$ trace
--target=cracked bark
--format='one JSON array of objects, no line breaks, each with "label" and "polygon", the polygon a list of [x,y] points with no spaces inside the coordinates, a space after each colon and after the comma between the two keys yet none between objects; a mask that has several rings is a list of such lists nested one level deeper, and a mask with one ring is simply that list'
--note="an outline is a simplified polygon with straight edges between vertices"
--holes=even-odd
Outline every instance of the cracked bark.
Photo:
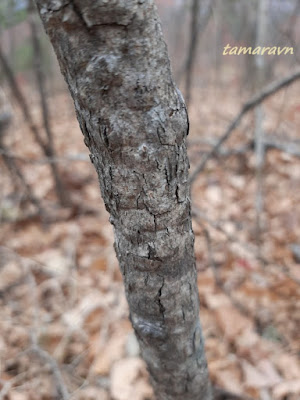
[{"label": "cracked bark", "polygon": [[98,173],[101,192],[115,232],[115,249],[123,276],[132,323],[140,344],[142,356],[147,363],[157,398],[165,400],[206,400],[210,399],[210,389],[199,316],[199,305],[194,254],[194,238],[191,221],[188,176],[189,164],[186,149],[186,136],[188,132],[188,118],[183,98],[172,80],[166,46],[163,39],[155,5],[152,0],[55,0],[36,0],[39,12],[58,58],[62,72],[69,86],[84,139],[90,151],[90,158]]}]

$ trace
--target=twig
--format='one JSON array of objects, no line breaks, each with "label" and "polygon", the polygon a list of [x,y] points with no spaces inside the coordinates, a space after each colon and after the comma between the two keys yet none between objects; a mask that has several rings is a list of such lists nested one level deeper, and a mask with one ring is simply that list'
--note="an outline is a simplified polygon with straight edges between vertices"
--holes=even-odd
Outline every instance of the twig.
[{"label": "twig", "polygon": [[191,89],[192,81],[193,67],[195,59],[198,41],[199,35],[199,29],[197,29],[199,15],[200,1],[198,0],[193,0],[191,8],[191,27],[190,36],[189,51],[186,66],[186,75],[185,90],[186,104],[188,108],[191,98]]},{"label": "twig", "polygon": [[8,397],[6,397],[13,386],[14,385],[23,378],[26,374],[26,372],[23,372],[12,378],[8,381],[5,381],[1,380],[1,384],[3,385],[0,392],[0,400],[4,400]]},{"label": "twig", "polygon": [[[240,302],[233,298],[229,290],[226,289],[223,284],[220,278],[218,268],[214,259],[213,254],[212,247],[212,243],[209,231],[205,228],[200,220],[198,220],[199,223],[204,233],[204,236],[206,240],[207,248],[208,252],[209,262],[212,268],[215,280],[216,285],[230,300],[235,307],[243,314],[248,317],[250,313],[249,312],[246,307],[243,306]],[[255,315],[254,317],[252,316],[255,320]]]},{"label": "twig", "polygon": [[231,242],[239,244],[242,248],[252,254],[252,253],[256,253],[256,246],[250,245],[246,243],[240,241],[237,237],[233,235],[228,233],[218,222],[213,221],[204,215],[204,213],[202,212],[194,206],[193,207],[192,212],[192,217],[196,217],[197,223],[198,221],[201,226],[201,220],[203,220],[209,224],[212,227],[220,232]]},{"label": "twig", "polygon": [[[48,106],[47,102],[45,86],[45,78],[42,67],[42,52],[38,35],[38,28],[33,11],[35,11],[33,0],[29,0],[28,10],[29,12],[29,26],[30,24],[32,42],[34,55],[34,67],[40,98],[41,108],[44,126],[47,137],[48,157],[55,157],[55,152],[53,138],[53,134],[50,123]],[[68,206],[70,203],[69,197],[67,192],[64,188],[56,164],[52,163],[50,166],[52,171],[53,178],[55,183],[55,187],[57,196],[62,206]]]},{"label": "twig", "polygon": [[78,161],[90,162],[90,159],[88,155],[83,153],[73,154],[75,155],[70,155],[62,157],[48,157],[37,159],[29,159],[13,153],[7,149],[5,150],[0,148],[0,153],[1,155],[5,155],[10,158],[18,159],[20,161],[24,163],[31,164],[35,164],[39,165],[56,163],[73,162]]},{"label": "twig", "polygon": [[[276,149],[296,157],[300,157],[300,142],[292,140],[287,141],[283,141],[279,140],[274,137],[264,137],[264,142],[263,140],[265,151]],[[213,156],[218,157],[228,157],[233,155],[237,155],[244,154],[250,150],[254,150],[254,140],[250,140],[249,142],[236,148],[230,148],[226,147],[220,148],[218,152]],[[203,144],[212,147],[216,145],[217,141],[215,138],[205,139],[200,138],[197,140],[195,139],[188,142],[188,146],[197,146]],[[206,154],[206,151],[202,151],[201,154]]]},{"label": "twig", "polygon": [[271,139],[265,138],[264,145],[265,143],[265,148],[266,150],[271,149],[276,149],[289,154],[293,156],[300,157],[300,143],[289,141],[290,142],[285,142],[279,141],[275,139]]},{"label": "twig", "polygon": [[0,400],[4,400],[6,397],[6,396],[9,392],[14,383],[14,379],[10,379],[12,380],[7,381],[4,383],[2,388],[0,392]]},{"label": "twig", "polygon": [[249,243],[242,242],[235,236],[230,234],[224,230],[220,224],[211,220],[204,215],[201,211],[193,206],[192,216],[197,218],[197,222],[201,225],[201,220],[203,220],[209,224],[209,225],[223,234],[231,243],[235,243],[237,244],[246,251],[255,256],[257,260],[261,261],[264,265],[271,264],[271,263],[281,270],[282,273],[298,285],[300,285],[300,280],[294,276],[287,270],[283,267],[272,261],[269,261],[261,255],[258,256],[256,246]]},{"label": "twig", "polygon": [[12,114],[10,105],[4,93],[0,87],[0,101],[6,105],[6,108],[0,112],[0,153],[6,167],[13,177],[13,184],[15,180],[14,178],[18,179],[25,190],[28,198],[36,207],[39,212],[41,216],[44,216],[44,212],[38,199],[33,193],[32,189],[27,182],[21,170],[18,166],[14,159],[9,158],[6,154],[8,151],[4,143],[4,138],[8,127],[11,122]]},{"label": "twig", "polygon": [[30,349],[43,361],[48,364],[50,368],[54,378],[59,395],[62,400],[68,400],[70,397],[68,390],[65,385],[58,365],[54,358],[51,357],[49,353],[44,350],[40,347],[38,345],[35,341]]},{"label": "twig", "polygon": [[58,365],[55,359],[46,351],[39,346],[38,341],[39,312],[39,307],[37,295],[37,284],[34,276],[31,270],[30,265],[26,268],[28,282],[31,287],[32,305],[34,314],[33,323],[33,328],[31,332],[31,338],[32,344],[30,350],[34,353],[39,357],[41,361],[45,362],[50,367],[58,392],[59,397],[63,400],[67,400],[71,397],[65,385]]},{"label": "twig", "polygon": [[289,85],[295,81],[300,78],[300,67],[296,71],[283,79],[276,81],[265,88],[259,93],[252,98],[243,105],[240,111],[230,124],[223,135],[219,138],[216,144],[203,158],[199,165],[195,169],[191,175],[189,180],[192,185],[196,179],[198,175],[205,167],[210,158],[218,152],[225,141],[228,140],[231,134],[238,126],[245,115],[259,104],[283,88]]},{"label": "twig", "polygon": [[204,31],[208,23],[213,11],[213,4],[214,0],[211,0],[211,3],[209,4],[205,13],[201,18],[198,18],[199,10],[199,4],[199,0],[193,0],[191,11],[192,16],[189,47],[187,58],[176,75],[176,81],[179,86],[181,81],[184,74],[186,74],[186,83],[185,91],[186,89],[185,97],[187,107],[190,101],[190,89],[192,78],[192,71],[196,56],[197,46],[200,34]]},{"label": "twig", "polygon": [[[25,121],[32,133],[36,141],[39,145],[42,151],[46,157],[51,157],[54,155],[48,140],[47,142],[41,137],[39,129],[35,123],[29,108],[27,101],[20,88],[16,80],[12,70],[0,46],[0,63],[9,83],[12,93],[16,101],[20,107]],[[55,167],[53,168],[54,164],[50,164],[53,177],[55,183],[57,183],[58,172]]]},{"label": "twig", "polygon": [[297,43],[292,36],[295,29],[296,21],[297,23],[297,18],[292,18],[295,16],[299,15],[300,5],[300,0],[296,0],[295,8],[290,12],[289,21],[287,25],[288,29],[288,30],[283,29],[279,19],[275,17],[275,14],[271,13],[270,14],[272,26],[274,26],[276,30],[277,31],[283,36],[285,41],[288,40],[290,45],[294,48],[295,52],[294,51],[294,56],[297,63],[300,63],[300,60],[298,52],[298,48]]},{"label": "twig", "polygon": [[7,156],[6,153],[8,152],[0,137],[0,149],[2,156],[4,162],[7,168],[10,173],[17,177],[20,183],[23,187],[29,200],[37,209],[44,223],[46,219],[46,214],[40,203],[39,199],[32,193],[32,189],[31,188],[27,182],[21,170],[17,165],[14,159]]},{"label": "twig", "polygon": [[[262,215],[264,208],[264,174],[263,174],[265,159],[264,134],[263,125],[264,114],[263,109],[263,104],[259,104],[255,110],[255,120],[254,137],[255,145],[256,167],[256,171],[255,175],[256,179],[255,207],[256,215],[256,243],[259,254],[261,250],[260,242],[262,229]],[[269,0],[261,0],[257,6],[257,16],[256,39],[256,46],[265,45],[267,33],[266,29],[268,20]],[[256,77],[255,82],[256,90],[264,84],[266,72],[265,63],[265,58],[262,54],[257,54],[254,59],[255,61],[255,70]]]},{"label": "twig", "polygon": [[22,111],[24,119],[29,127],[35,139],[42,149],[46,149],[47,147],[45,143],[40,136],[39,130],[34,122],[27,103],[23,94],[19,87],[19,86],[14,76],[10,66],[6,59],[3,52],[0,47],[0,63],[9,83],[12,93],[16,101],[19,105]]},{"label": "twig", "polygon": [[[211,238],[209,232],[203,225],[202,221],[199,218],[197,221],[203,230],[207,245],[209,260],[209,262],[213,270],[216,285],[229,299],[234,307],[242,314],[248,318],[252,318],[255,324],[257,332],[261,331],[260,330],[261,322],[259,318],[245,307],[242,303],[234,298],[231,293],[223,284],[219,276],[218,269],[214,259],[212,249]],[[299,284],[296,278],[291,277],[288,273],[287,276],[295,282]],[[286,337],[282,337],[282,341],[287,345],[289,344],[285,338]],[[285,271],[281,268],[282,272],[285,273]],[[217,396],[216,399],[220,399]],[[222,397],[225,399],[228,397]],[[191,213],[194,215],[196,213]],[[223,233],[227,234],[225,231]],[[257,256],[257,251],[255,255]],[[231,399],[231,397],[228,398]]]}]

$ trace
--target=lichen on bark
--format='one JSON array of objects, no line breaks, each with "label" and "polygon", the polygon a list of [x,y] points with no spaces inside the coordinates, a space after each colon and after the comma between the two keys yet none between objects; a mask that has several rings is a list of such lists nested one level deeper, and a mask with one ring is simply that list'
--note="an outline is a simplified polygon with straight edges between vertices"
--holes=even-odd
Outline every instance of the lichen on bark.
[{"label": "lichen on bark", "polygon": [[183,99],[172,79],[167,51],[154,3],[150,0],[37,0],[38,9],[57,56],[60,66],[74,101],[77,116],[92,162],[97,170],[102,196],[115,231],[115,249],[123,276],[130,313],[130,318],[140,344],[142,356],[147,363],[157,398],[165,400],[209,400],[210,390],[199,317],[199,305],[194,252],[194,238],[191,221],[188,175],[189,165],[186,148],[186,137],[188,133],[188,117]]}]

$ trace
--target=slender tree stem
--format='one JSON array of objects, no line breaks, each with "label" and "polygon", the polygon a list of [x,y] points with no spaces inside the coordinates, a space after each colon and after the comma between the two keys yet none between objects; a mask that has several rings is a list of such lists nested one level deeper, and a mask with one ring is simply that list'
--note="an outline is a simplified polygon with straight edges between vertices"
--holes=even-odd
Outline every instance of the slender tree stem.
[{"label": "slender tree stem", "polygon": [[121,269],[130,310],[130,318],[140,345],[142,356],[147,364],[158,400],[210,400],[211,394],[203,340],[199,318],[199,301],[189,194],[188,173],[189,165],[186,148],[186,138],[188,131],[188,119],[184,101],[172,78],[166,46],[164,42],[156,8],[152,0],[116,0],[112,2],[101,0],[83,0],[54,2],[50,0],[37,0],[40,15],[52,43],[75,104],[77,116],[99,178],[102,195],[115,231],[115,248]]}]

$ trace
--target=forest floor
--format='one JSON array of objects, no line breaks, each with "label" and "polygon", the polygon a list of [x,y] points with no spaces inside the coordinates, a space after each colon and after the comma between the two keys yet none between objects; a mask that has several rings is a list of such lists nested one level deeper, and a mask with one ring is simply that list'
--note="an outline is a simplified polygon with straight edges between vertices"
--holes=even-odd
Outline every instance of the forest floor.
[{"label": "forest floor", "polygon": [[[14,154],[31,161],[17,160],[26,178],[51,220],[47,223],[34,215],[34,208],[29,205],[17,184],[1,164],[0,301],[0,400],[46,400],[63,399],[86,400],[144,400],[153,398],[145,366],[139,357],[139,348],[129,321],[121,276],[113,249],[113,233],[99,191],[96,174],[88,160],[77,161],[65,159],[58,164],[65,187],[73,203],[73,208],[60,208],[57,202],[48,164],[33,162],[43,158],[17,111],[5,141]],[[195,216],[194,227],[202,321],[209,369],[213,383],[230,392],[260,400],[295,400],[300,398],[300,335],[300,253],[300,177],[300,158],[272,148],[266,152],[264,172],[264,210],[261,216],[263,227],[259,236],[256,230],[255,193],[256,188],[254,151],[249,148],[237,155],[231,151],[250,142],[253,135],[253,114],[249,115],[224,146],[226,153],[210,160],[193,186],[192,199]],[[237,111],[243,94],[221,89],[208,90],[198,89],[190,110],[191,130],[189,137],[189,151],[192,171],[201,158],[202,152],[210,149],[210,141],[220,136]],[[299,83],[278,94],[264,104],[264,130],[268,136],[286,142],[299,140],[300,120]],[[88,155],[69,99],[64,92],[50,99],[55,144],[59,157],[67,158],[74,154]],[[39,110],[33,94],[31,109],[41,127]],[[222,99],[221,110],[216,112],[216,104]]]}]

